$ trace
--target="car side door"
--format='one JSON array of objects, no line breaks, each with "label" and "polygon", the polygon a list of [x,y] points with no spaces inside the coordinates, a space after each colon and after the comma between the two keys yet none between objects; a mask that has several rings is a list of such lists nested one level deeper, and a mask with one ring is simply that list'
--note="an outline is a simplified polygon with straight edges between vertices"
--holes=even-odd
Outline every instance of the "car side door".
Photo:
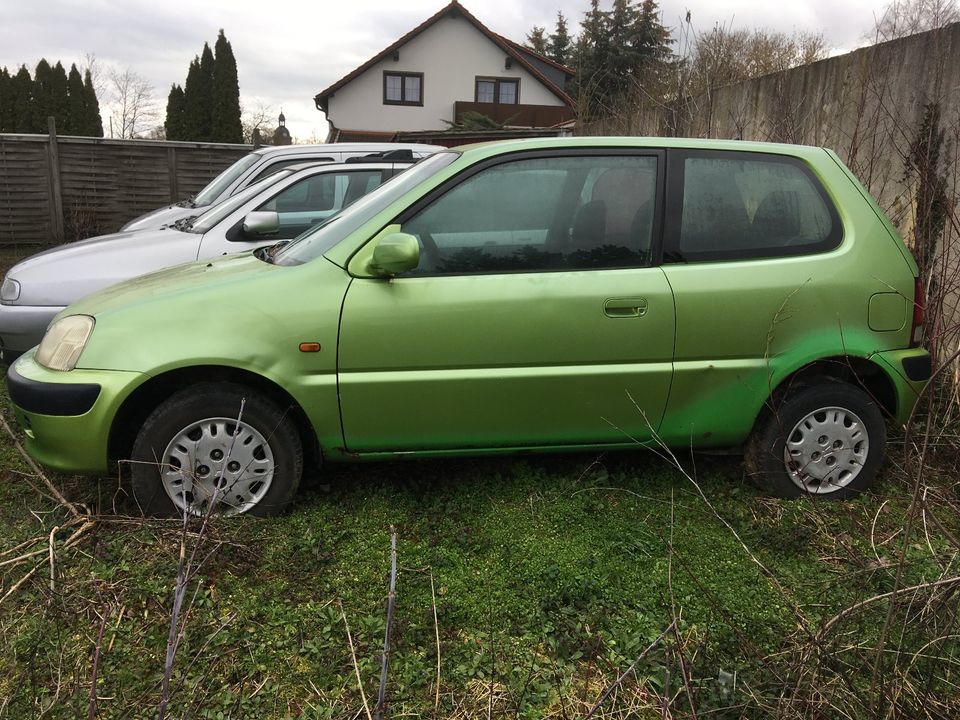
[{"label": "car side door", "polygon": [[669,190],[664,237],[664,270],[674,291],[677,313],[674,379],[662,433],[667,442],[728,447],[743,443],[764,403],[786,371],[817,359],[824,347],[842,348],[865,325],[866,301],[836,303],[849,295],[850,278],[858,273],[842,243],[845,229],[833,201],[814,172],[801,159],[781,154],[721,150],[679,149],[669,150]]},{"label": "car side door", "polygon": [[674,327],[673,295],[662,270],[652,262],[660,221],[664,154],[656,151],[572,151],[517,154],[496,158],[462,173],[395,219],[404,232],[418,237],[421,263],[413,272],[389,279],[356,278],[349,287],[343,304],[338,357],[338,380],[346,448],[354,452],[436,451],[481,448],[554,447],[631,443],[650,439],[660,423],[671,382]]}]

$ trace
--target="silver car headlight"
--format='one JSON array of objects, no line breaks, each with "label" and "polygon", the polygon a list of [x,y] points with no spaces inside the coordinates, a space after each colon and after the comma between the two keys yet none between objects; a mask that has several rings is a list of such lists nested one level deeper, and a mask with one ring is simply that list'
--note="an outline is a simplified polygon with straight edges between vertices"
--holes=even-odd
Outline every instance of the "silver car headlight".
[{"label": "silver car headlight", "polygon": [[64,371],[73,370],[94,327],[95,321],[93,317],[85,315],[70,315],[55,322],[49,327],[41,342],[36,354],[36,361],[41,365],[51,370]]},{"label": "silver car headlight", "polygon": [[0,287],[0,301],[9,302],[16,301],[20,295],[20,286],[19,282],[7,276]]}]

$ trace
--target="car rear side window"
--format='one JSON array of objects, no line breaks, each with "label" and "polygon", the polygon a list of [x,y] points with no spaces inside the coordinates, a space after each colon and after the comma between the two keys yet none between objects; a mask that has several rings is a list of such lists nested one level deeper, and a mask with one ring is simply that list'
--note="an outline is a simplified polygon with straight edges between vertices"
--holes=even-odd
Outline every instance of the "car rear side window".
[{"label": "car rear side window", "polygon": [[672,159],[673,187],[665,245],[665,261],[710,261],[776,257],[821,252],[836,247],[842,238],[842,228],[835,209],[817,180],[802,162],[792,158],[746,153],[679,153]]},{"label": "car rear side window", "polygon": [[618,155],[614,156],[559,156],[513,160],[485,168],[444,192],[420,212],[402,223],[403,232],[417,236],[421,246],[421,263],[411,274],[432,275],[591,269],[641,266],[649,262],[657,195],[657,157],[652,155]]}]

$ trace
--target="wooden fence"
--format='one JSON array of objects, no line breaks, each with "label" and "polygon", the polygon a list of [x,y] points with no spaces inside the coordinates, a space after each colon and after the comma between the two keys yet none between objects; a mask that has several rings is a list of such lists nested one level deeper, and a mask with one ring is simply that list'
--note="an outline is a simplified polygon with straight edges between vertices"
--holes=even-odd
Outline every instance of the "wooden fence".
[{"label": "wooden fence", "polygon": [[52,245],[118,230],[124,223],[138,215],[194,194],[239,157],[253,149],[247,145],[112,139],[58,136],[52,121],[49,135],[0,134],[0,246]]}]

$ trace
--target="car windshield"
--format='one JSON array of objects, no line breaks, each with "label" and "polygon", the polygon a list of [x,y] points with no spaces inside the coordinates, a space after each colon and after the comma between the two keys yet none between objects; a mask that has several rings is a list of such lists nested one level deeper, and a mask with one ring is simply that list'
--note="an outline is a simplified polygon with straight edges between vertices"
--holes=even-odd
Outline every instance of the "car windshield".
[{"label": "car windshield", "polygon": [[205,233],[227,216],[263,190],[290,176],[294,171],[287,169],[282,169],[249,186],[237,194],[223,201],[216,204],[197,218],[187,229],[195,233]]},{"label": "car windshield", "polygon": [[357,229],[406,193],[453,162],[460,154],[455,152],[444,152],[433,155],[390,179],[369,194],[355,202],[317,227],[300,236],[281,250],[274,258],[275,265],[299,265],[318,257]]},{"label": "car windshield", "polygon": [[193,207],[203,207],[211,205],[217,201],[223,192],[227,188],[248,169],[262,158],[259,153],[249,153],[238,160],[225,170],[199,192],[193,200]]}]

